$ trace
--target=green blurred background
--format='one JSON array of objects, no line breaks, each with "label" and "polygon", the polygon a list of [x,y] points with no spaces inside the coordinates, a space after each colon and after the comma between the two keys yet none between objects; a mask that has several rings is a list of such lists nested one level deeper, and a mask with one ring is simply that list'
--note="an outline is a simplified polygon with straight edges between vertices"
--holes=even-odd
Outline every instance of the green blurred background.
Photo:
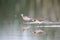
[{"label": "green blurred background", "polygon": [[20,14],[22,13],[27,16],[28,16],[39,19],[40,18],[45,18],[46,20],[46,18],[51,21],[60,21],[60,0],[0,0],[0,20],[2,21],[7,20],[11,21],[9,20],[15,20],[16,19],[20,21],[21,21],[21,17]]}]

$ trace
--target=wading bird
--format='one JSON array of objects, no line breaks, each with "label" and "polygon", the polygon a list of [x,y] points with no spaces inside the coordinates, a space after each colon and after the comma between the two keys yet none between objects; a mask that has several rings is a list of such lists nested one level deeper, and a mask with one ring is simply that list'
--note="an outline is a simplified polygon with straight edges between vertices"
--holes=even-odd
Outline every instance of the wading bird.
[{"label": "wading bird", "polygon": [[21,16],[22,17],[24,21],[28,21],[28,22],[33,20],[33,18],[26,16],[25,17],[22,13]]},{"label": "wading bird", "polygon": [[27,24],[41,24],[43,22],[36,19],[33,19],[32,22],[28,22]]}]

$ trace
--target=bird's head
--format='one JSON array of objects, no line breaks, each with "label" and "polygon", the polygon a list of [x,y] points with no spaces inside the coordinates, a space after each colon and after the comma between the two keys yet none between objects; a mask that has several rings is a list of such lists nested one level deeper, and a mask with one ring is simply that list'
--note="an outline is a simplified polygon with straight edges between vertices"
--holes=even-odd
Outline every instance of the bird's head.
[{"label": "bird's head", "polygon": [[23,17],[23,14],[20,15]]},{"label": "bird's head", "polygon": [[33,20],[33,22],[37,20],[33,19],[32,22]]}]

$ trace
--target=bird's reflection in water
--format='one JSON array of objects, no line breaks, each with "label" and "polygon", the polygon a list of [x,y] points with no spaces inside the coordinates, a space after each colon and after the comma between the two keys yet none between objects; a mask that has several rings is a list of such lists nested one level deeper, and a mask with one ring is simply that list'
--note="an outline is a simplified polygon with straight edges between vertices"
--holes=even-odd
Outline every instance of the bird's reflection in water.
[{"label": "bird's reflection in water", "polygon": [[31,31],[25,31],[24,33],[23,31],[22,39],[25,40],[38,40],[38,37],[33,35],[32,33],[31,35]]},{"label": "bird's reflection in water", "polygon": [[23,33],[24,32],[30,29],[32,27],[30,26],[25,26],[23,27],[22,28]]},{"label": "bird's reflection in water", "polygon": [[40,35],[45,34],[47,33],[45,32],[43,32],[45,31],[38,29],[40,30],[36,30],[32,32],[33,35],[37,35],[42,34]]},{"label": "bird's reflection in water", "polygon": [[[37,29],[37,25],[22,25],[22,40],[41,40],[39,39],[41,34],[42,35],[46,32],[44,30],[40,30],[39,26]],[[35,30],[35,28],[36,28],[36,29]],[[38,30],[38,28],[39,28],[39,29]]]},{"label": "bird's reflection in water", "polygon": [[[33,35],[38,35],[38,34],[46,34],[46,32],[40,29],[38,29],[36,28],[37,30],[34,30],[34,31],[32,30],[30,31]],[[22,27],[22,30],[23,32],[29,31],[32,28],[32,26],[24,26],[24,27]],[[33,32],[32,32],[33,31]]]}]

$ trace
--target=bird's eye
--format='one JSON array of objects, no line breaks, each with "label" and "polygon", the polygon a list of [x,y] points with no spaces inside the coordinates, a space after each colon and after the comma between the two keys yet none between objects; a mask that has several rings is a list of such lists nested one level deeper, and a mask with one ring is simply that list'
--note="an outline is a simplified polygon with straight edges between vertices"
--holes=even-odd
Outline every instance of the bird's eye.
[{"label": "bird's eye", "polygon": [[33,20],[31,21],[35,21],[37,20]]}]

